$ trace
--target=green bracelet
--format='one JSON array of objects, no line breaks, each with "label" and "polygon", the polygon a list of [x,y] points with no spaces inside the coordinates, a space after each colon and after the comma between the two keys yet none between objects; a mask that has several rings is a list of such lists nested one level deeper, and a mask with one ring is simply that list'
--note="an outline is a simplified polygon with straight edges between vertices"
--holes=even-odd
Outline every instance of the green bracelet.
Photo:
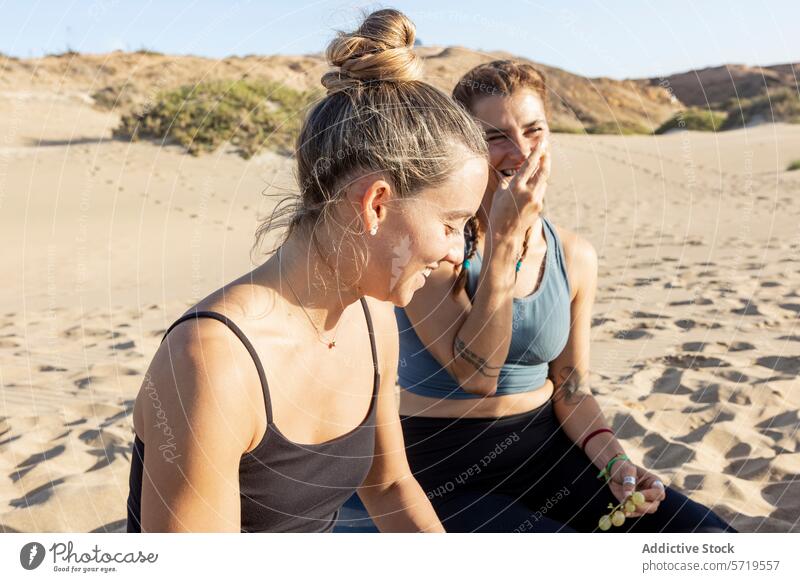
[{"label": "green bracelet", "polygon": [[616,455],[608,462],[606,466],[597,476],[598,480],[599,479],[605,478],[606,484],[610,480],[610,476],[613,465],[618,461],[622,460],[626,461],[630,460],[628,456],[622,453]]}]

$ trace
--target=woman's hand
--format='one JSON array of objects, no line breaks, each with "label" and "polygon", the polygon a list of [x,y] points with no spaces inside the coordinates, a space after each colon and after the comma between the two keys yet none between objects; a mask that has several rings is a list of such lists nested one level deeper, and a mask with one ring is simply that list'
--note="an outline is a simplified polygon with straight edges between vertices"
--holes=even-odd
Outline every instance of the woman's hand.
[{"label": "woman's hand", "polygon": [[[655,475],[629,461],[618,461],[612,468],[611,479],[608,484],[612,492],[621,504],[630,494],[637,490],[645,496],[645,503],[637,508],[636,512],[626,513],[626,517],[638,517],[642,515],[654,513],[657,509],[659,504],[665,497],[665,488],[661,480]],[[635,478],[635,484],[631,482],[625,483],[625,477],[631,477]]]},{"label": "woman's hand", "polygon": [[523,233],[524,229],[531,225],[543,208],[543,202],[551,167],[549,143],[548,139],[543,139],[536,146],[516,173],[512,177],[505,176],[496,171],[499,183],[493,197],[489,217],[490,234],[505,236],[516,231]]}]

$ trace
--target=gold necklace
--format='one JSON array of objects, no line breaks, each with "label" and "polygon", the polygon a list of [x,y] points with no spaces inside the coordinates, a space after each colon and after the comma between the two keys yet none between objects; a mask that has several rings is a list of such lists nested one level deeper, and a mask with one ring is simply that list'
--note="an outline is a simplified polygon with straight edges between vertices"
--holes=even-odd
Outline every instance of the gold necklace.
[{"label": "gold necklace", "polygon": [[301,300],[288,279],[283,277],[282,272],[282,248],[278,250],[279,268],[279,276],[282,282],[284,278],[290,290],[314,329],[316,333],[318,340],[324,344],[327,345],[328,349],[332,349],[336,347],[336,338],[340,321],[336,326],[333,339],[331,341],[325,340],[310,315],[305,308]]}]

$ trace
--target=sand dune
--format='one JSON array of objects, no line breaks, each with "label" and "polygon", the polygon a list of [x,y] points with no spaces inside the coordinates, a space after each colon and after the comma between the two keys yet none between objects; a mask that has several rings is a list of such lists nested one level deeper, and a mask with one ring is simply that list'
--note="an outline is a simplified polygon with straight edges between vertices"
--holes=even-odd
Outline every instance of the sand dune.
[{"label": "sand dune", "polygon": [[[697,500],[713,507],[742,531],[800,531],[800,235],[800,172],[783,172],[789,160],[800,158],[800,126],[766,126],[721,134],[676,134],[658,137],[555,136],[554,178],[547,197],[548,214],[558,223],[575,229],[594,243],[600,256],[600,281],[593,325],[592,388],[635,461],[645,463]],[[250,268],[250,246],[257,221],[275,201],[264,194],[292,187],[291,162],[269,153],[247,161],[223,151],[199,159],[186,156],[177,148],[110,140],[115,115],[93,109],[82,96],[35,92],[0,95],[0,241],[3,251],[0,315],[0,531],[118,531],[123,527],[132,428],[130,411],[144,371],[166,327],[193,301]]]}]

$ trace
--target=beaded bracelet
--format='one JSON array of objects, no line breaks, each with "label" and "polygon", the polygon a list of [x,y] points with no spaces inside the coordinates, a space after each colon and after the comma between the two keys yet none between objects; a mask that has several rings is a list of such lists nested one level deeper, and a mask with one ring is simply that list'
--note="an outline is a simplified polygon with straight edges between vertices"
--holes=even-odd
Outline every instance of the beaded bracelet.
[{"label": "beaded bracelet", "polygon": [[610,476],[613,465],[618,461],[628,461],[629,457],[625,454],[619,453],[612,458],[607,464],[605,468],[597,475],[597,478],[600,479],[604,478],[607,484],[610,480]]}]

